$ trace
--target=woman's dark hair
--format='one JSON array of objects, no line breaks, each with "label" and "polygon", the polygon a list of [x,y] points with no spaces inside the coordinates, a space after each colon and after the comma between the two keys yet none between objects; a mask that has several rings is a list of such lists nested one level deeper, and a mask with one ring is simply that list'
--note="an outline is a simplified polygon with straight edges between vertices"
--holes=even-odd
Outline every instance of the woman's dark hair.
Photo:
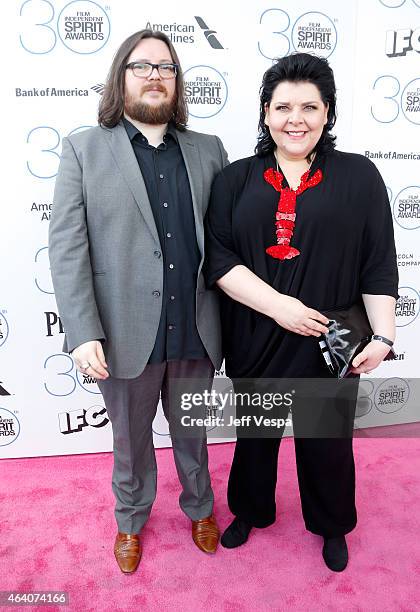
[{"label": "woman's dark hair", "polygon": [[125,77],[127,60],[140,41],[150,38],[158,39],[164,42],[169,49],[171,55],[172,61],[179,66],[176,77],[176,104],[172,121],[177,129],[181,131],[185,130],[188,118],[188,113],[185,96],[183,76],[178,56],[170,40],[163,32],[147,29],[143,29],[133,34],[122,43],[115,55],[107,78],[102,98],[99,105],[98,116],[98,123],[103,126],[112,128],[120,121],[124,114],[125,96]]},{"label": "woman's dark hair", "polygon": [[336,90],[333,72],[326,59],[305,53],[295,53],[277,60],[264,74],[260,91],[260,114],[258,128],[258,140],[254,151],[257,155],[262,156],[273,151],[276,145],[265,122],[266,106],[270,104],[276,86],[281,82],[310,82],[318,88],[323,103],[328,105],[327,121],[320,138],[314,149],[317,153],[326,153],[334,150],[336,137],[329,133],[336,123]]}]

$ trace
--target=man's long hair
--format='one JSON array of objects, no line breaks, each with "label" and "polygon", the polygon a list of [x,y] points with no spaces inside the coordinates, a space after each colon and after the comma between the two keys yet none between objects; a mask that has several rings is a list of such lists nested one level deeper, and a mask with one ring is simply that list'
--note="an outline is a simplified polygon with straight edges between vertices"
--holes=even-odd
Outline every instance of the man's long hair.
[{"label": "man's long hair", "polygon": [[147,29],[143,29],[133,34],[122,43],[115,55],[108,75],[103,94],[99,105],[98,116],[98,124],[110,128],[114,127],[122,118],[124,114],[125,98],[125,80],[126,66],[129,56],[141,40],[152,38],[163,41],[169,49],[173,63],[178,65],[176,80],[176,101],[172,121],[176,128],[181,131],[185,130],[188,118],[188,112],[186,103],[183,76],[178,56],[169,38],[163,32]]}]

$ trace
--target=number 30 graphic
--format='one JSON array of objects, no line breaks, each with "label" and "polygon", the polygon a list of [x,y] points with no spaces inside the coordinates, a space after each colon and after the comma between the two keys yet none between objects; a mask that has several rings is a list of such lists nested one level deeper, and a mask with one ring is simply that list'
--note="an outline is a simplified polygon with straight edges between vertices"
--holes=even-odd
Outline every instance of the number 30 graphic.
[{"label": "number 30 graphic", "polygon": [[[30,148],[30,158],[26,162],[27,169],[34,177],[42,179],[50,179],[55,177],[57,173],[60,156],[58,149],[62,140],[59,133],[55,128],[47,126],[39,126],[30,130],[26,141]],[[89,128],[93,126],[87,125],[85,126],[80,126],[72,130],[68,135],[71,135]]]}]

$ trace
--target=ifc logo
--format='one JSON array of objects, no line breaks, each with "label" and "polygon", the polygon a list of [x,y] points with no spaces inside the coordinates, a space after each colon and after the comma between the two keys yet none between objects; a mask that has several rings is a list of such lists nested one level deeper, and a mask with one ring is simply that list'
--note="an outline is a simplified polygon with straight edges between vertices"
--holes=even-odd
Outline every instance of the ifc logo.
[{"label": "ifc logo", "polygon": [[228,96],[228,86],[224,77],[219,71],[212,67],[205,65],[198,65],[190,68],[184,72],[185,88],[186,98],[188,105],[190,115],[197,118],[209,118],[219,113],[225,106]]},{"label": "ifc logo", "polygon": [[9,326],[6,318],[4,314],[0,311],[0,348],[4,345],[8,337],[9,333]]},{"label": "ifc logo", "polygon": [[64,45],[73,52],[81,54],[91,54],[97,52],[107,43],[110,33],[110,21],[108,16],[104,9],[98,4],[90,0],[73,0],[64,7],[58,16],[57,27],[59,36]]}]

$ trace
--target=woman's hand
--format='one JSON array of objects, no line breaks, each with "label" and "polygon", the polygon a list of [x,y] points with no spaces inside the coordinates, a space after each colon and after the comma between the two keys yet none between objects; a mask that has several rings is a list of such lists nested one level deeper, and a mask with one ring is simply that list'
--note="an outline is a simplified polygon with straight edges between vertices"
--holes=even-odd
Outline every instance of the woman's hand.
[{"label": "woman's hand", "polygon": [[308,336],[313,336],[320,337],[322,333],[327,333],[329,328],[325,326],[329,323],[329,319],[316,310],[306,306],[299,300],[290,296],[282,295],[282,299],[277,312],[273,318],[278,324],[288,330],[301,335]]},{"label": "woman's hand", "polygon": [[380,364],[390,351],[390,347],[386,344],[377,340],[373,340],[365,347],[366,348],[353,359],[351,372],[356,374],[369,373],[380,365]]}]

